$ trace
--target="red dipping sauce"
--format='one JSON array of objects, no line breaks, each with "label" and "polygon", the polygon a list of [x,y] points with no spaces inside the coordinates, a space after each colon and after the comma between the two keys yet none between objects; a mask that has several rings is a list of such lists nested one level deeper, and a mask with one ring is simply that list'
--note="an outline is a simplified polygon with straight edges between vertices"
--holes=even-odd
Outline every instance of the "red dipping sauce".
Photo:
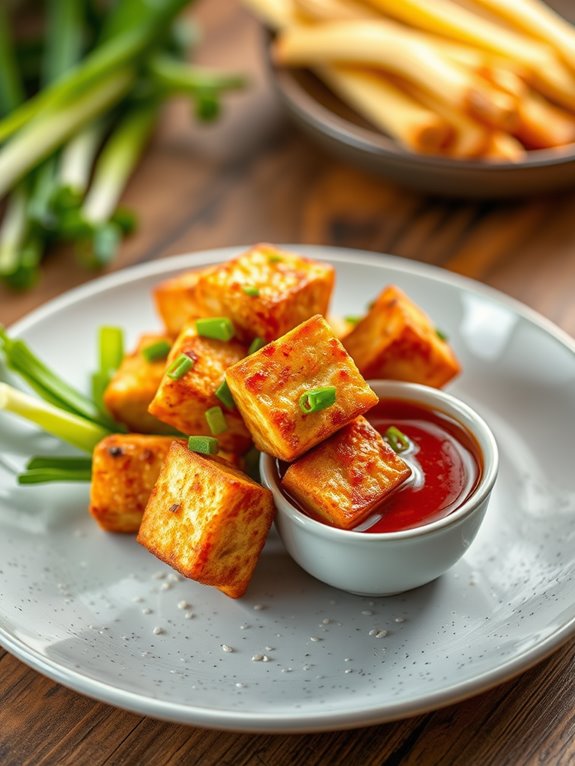
[{"label": "red dipping sauce", "polygon": [[377,508],[372,515],[353,530],[369,533],[395,532],[421,526],[445,517],[460,507],[476,488],[481,476],[482,468],[479,448],[472,436],[459,424],[447,415],[415,403],[401,400],[388,399],[382,401],[365,415],[373,425],[383,436],[390,425],[398,428],[410,439],[411,447],[399,455],[411,466],[412,476]]}]

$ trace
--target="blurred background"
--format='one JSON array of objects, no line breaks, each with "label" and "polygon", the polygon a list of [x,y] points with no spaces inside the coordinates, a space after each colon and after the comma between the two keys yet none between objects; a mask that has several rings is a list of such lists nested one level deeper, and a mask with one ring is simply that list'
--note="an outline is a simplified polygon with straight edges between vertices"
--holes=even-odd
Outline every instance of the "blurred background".
[{"label": "blurred background", "polygon": [[[553,179],[524,176],[517,181],[522,197],[505,192],[496,199],[480,190],[480,199],[471,199],[478,183],[468,180],[482,162],[476,158],[464,159],[449,197],[445,197],[445,177],[459,160],[422,156],[427,175],[422,181],[420,169],[408,166],[415,155],[387,137],[362,117],[354,118],[325,102],[319,117],[328,122],[317,131],[308,126],[303,132],[290,117],[303,86],[286,83],[287,69],[271,67],[269,51],[270,33],[261,25],[275,3],[265,3],[258,16],[238,0],[201,0],[185,6],[180,17],[189,23],[179,31],[184,42],[176,54],[215,74],[238,79],[216,94],[219,109],[209,103],[214,90],[203,88],[208,103],[201,105],[197,89],[192,93],[173,92],[156,110],[121,192],[120,207],[134,213],[110,248],[104,235],[104,255],[98,264],[84,245],[65,240],[42,249],[43,260],[25,288],[0,285],[0,322],[11,322],[46,300],[103,272],[178,253],[266,240],[278,243],[319,243],[387,252],[434,264],[484,281],[534,306],[573,334],[575,330],[575,306],[563,288],[575,275],[575,232],[572,222],[575,205],[572,179],[572,145],[551,150],[552,159],[539,164],[559,166],[558,191],[541,191],[538,186],[553,186]],[[41,18],[37,3],[14,4],[9,13],[15,37],[36,40]],[[479,173],[501,174],[494,188],[505,187],[506,160],[484,161]],[[380,141],[384,142],[358,161],[356,140]],[[514,163],[530,162],[530,156],[549,156],[546,150],[526,153]],[[337,146],[324,138],[335,124]],[[346,136],[345,119],[361,136]],[[403,179],[397,183],[397,157]]]}]

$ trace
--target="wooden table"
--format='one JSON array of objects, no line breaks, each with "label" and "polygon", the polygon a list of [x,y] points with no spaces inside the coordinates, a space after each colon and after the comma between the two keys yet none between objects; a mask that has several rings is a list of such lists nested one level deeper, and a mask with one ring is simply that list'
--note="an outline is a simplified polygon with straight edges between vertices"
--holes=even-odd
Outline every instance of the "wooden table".
[{"label": "wooden table", "polygon": [[[338,162],[311,144],[294,129],[277,103],[261,62],[260,34],[256,22],[234,2],[207,0],[196,11],[205,27],[210,47],[201,53],[205,61],[250,72],[253,85],[247,93],[231,98],[223,120],[210,128],[191,126],[185,104],[171,106],[146,158],[129,187],[125,202],[140,212],[141,230],[125,245],[114,270],[181,252],[261,241],[339,245],[391,253],[469,275],[523,301],[575,336],[575,193],[504,204],[452,202],[417,195],[368,176]],[[0,649],[0,762],[5,766],[53,764],[215,764],[222,766],[304,764],[308,765],[443,764],[519,765],[572,763],[575,758],[575,642],[571,641],[546,661],[512,681],[458,705],[407,720],[367,729],[310,735],[250,735],[207,731],[146,719],[85,698],[41,676]],[[63,250],[47,260],[39,287],[21,296],[0,291],[0,322],[10,323],[57,294],[91,278]]]}]

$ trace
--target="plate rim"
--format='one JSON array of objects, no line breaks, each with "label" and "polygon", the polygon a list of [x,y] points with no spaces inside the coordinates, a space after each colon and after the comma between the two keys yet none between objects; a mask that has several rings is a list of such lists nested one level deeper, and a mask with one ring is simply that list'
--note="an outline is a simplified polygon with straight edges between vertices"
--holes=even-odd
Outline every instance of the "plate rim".
[{"label": "plate rim", "polygon": [[[0,626],[0,646],[28,666],[68,688],[97,700],[143,715],[173,722],[220,730],[255,733],[305,733],[348,729],[381,724],[418,715],[450,705],[487,691],[527,670],[547,658],[575,634],[575,609],[572,617],[534,647],[530,647],[500,665],[461,683],[453,683],[440,690],[394,705],[365,704],[351,712],[319,712],[311,715],[302,710],[289,715],[273,713],[266,714],[231,711],[177,703],[130,691],[48,660],[38,651]],[[456,289],[478,294],[508,308],[542,330],[575,355],[575,339],[550,320],[520,301],[494,288],[439,266],[408,260],[399,256],[348,248],[320,245],[282,244],[277,246],[336,264],[351,262],[372,266],[377,265],[449,285]],[[87,298],[120,287],[133,281],[158,276],[168,277],[179,271],[222,261],[247,248],[239,245],[187,253],[132,266],[95,279],[72,289],[42,305],[11,325],[11,332],[20,335],[46,319]]]}]

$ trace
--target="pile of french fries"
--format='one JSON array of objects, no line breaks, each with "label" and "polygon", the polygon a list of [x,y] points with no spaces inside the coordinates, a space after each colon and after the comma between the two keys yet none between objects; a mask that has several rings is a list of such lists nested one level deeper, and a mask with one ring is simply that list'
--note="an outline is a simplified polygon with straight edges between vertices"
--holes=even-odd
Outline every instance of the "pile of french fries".
[{"label": "pile of french fries", "polygon": [[360,115],[411,151],[460,159],[520,162],[528,151],[564,147],[575,142],[575,28],[539,0],[246,0],[247,5],[277,33],[271,48],[274,62],[281,67],[309,67],[325,84]]}]

